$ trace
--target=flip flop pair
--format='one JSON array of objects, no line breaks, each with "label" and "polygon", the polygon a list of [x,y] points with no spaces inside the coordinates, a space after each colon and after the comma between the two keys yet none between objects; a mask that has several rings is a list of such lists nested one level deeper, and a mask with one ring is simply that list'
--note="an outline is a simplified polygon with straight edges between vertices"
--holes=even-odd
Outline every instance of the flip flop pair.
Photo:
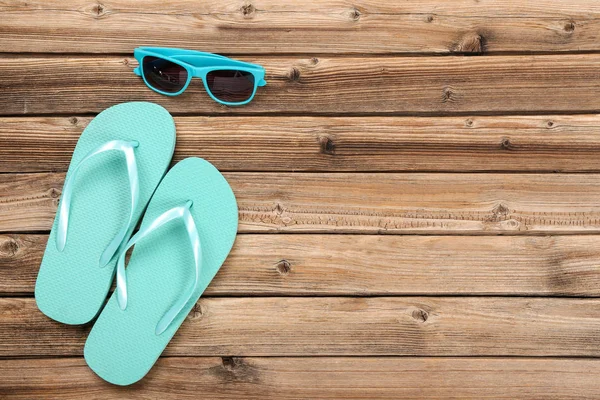
[{"label": "flip flop pair", "polygon": [[[49,238],[36,283],[35,296],[38,307],[48,317],[66,324],[85,324],[98,316],[85,344],[84,357],[93,371],[108,382],[120,385],[130,385],[146,375],[217,272],[231,249],[237,232],[237,204],[229,184],[213,165],[201,158],[188,158],[178,163],[165,174],[171,160],[175,144],[175,126],[172,117],[164,108],[151,103],[133,102],[114,106],[102,112],[86,127],[77,144],[66,176],[58,211]],[[116,274],[116,291],[105,301]],[[131,236],[142,214],[143,218],[138,232]],[[126,266],[125,254],[132,246],[133,250]]]}]

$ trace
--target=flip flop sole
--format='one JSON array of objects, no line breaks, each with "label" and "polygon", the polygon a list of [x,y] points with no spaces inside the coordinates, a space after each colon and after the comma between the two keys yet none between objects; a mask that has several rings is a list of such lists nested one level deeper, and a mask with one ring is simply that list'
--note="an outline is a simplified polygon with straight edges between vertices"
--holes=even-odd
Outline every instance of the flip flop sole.
[{"label": "flip flop sole", "polygon": [[159,320],[176,301],[187,293],[193,283],[195,273],[193,253],[183,223],[177,220],[167,223],[135,245],[126,269],[128,302],[125,311],[119,308],[116,291],[111,297],[96,322],[85,344],[84,355],[87,363],[100,377],[114,384],[129,385],[141,379],[151,368],[225,260],[233,245],[237,231],[238,213],[235,197],[227,181],[212,164],[200,158],[189,158],[180,162],[169,171],[159,186],[149,204],[141,225],[141,229],[150,224],[162,213],[174,207],[180,206],[190,200],[194,203],[190,210],[199,233],[202,252],[200,281],[196,293],[165,332],[157,336],[155,331]]},{"label": "flip flop sole", "polygon": [[[104,303],[113,279],[116,263],[116,255],[107,266],[101,267],[99,261],[102,253],[129,217],[131,197],[126,165],[123,155],[113,150],[94,157],[81,166],[74,184],[66,244],[62,253],[57,248],[56,241],[58,218],[57,213],[48,241],[35,286],[35,297],[38,308],[47,316],[57,321],[68,324],[85,324],[96,316]],[[169,165],[175,145],[175,126],[172,116],[162,107],[152,103],[134,102],[120,104],[106,109],[93,119],[83,132],[75,148],[67,177],[89,152],[107,142],[114,140],[137,140],[139,144],[135,151],[139,175],[139,201],[132,220],[137,221]]]}]

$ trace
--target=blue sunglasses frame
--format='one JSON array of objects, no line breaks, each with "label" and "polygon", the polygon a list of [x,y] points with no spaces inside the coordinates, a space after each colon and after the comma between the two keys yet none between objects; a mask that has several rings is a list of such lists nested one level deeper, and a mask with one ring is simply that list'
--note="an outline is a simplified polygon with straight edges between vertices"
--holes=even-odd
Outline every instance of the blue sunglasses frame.
[{"label": "blue sunglasses frame", "polygon": [[[134,56],[140,65],[133,70],[135,74],[142,77],[146,85],[154,91],[167,96],[175,96],[179,95],[185,91],[194,76],[202,79],[206,91],[213,100],[221,104],[232,106],[240,106],[248,103],[254,98],[257,88],[266,85],[265,74],[265,69],[259,65],[231,59],[227,57],[216,54],[176,48],[152,47],[139,47],[134,50]],[[217,70],[229,70],[234,69],[251,73],[254,77],[254,86],[252,94],[247,100],[240,102],[227,102],[219,99],[213,95],[207,83],[206,77],[208,73]],[[187,80],[180,91],[173,93],[165,92],[157,89],[149,84],[143,73],[143,57],[150,56],[160,58],[176,64],[187,70]]]}]

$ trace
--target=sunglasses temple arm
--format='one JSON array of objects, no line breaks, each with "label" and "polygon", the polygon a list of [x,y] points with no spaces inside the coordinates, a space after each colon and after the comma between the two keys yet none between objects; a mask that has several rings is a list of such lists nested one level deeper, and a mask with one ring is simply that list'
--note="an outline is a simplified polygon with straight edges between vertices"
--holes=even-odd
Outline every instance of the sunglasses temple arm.
[{"label": "sunglasses temple arm", "polygon": [[140,67],[135,67],[137,68],[134,68],[133,72],[138,76],[142,76],[141,75]]}]

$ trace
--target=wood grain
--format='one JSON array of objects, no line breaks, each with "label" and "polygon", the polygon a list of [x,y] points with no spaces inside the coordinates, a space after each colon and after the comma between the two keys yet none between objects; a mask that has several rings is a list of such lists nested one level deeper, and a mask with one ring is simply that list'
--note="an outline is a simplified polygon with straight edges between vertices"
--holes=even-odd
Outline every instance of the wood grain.
[{"label": "wood grain", "polygon": [[[267,297],[213,298],[207,297],[200,300],[165,351],[168,356],[212,356],[216,355],[271,356],[381,355],[428,356],[559,356],[600,357],[600,347],[592,345],[600,340],[600,299],[476,297]],[[11,357],[64,356],[81,355],[89,327],[67,326],[51,320],[39,312],[33,298],[0,298],[0,356]]]},{"label": "wood grain", "polygon": [[154,0],[141,3],[131,0],[115,0],[99,3],[82,0],[6,1],[0,4],[0,37],[3,43],[2,52],[93,52],[130,53],[136,45],[182,46],[215,52],[234,53],[430,53],[533,52],[598,50],[600,8],[595,0],[579,0],[575,6],[570,3],[550,0],[534,1],[503,0],[499,1],[440,0],[388,2],[370,0],[321,2],[317,0],[298,2],[283,2],[275,0],[252,0],[204,1],[184,0],[165,2]]},{"label": "wood grain", "polygon": [[[287,399],[442,399],[588,399],[600,396],[600,339],[600,162],[600,3],[596,0],[406,0],[400,1],[160,0],[0,0],[0,111],[0,399],[130,399],[134,398]],[[127,389],[107,384],[90,371],[81,355],[90,326],[67,326],[50,320],[38,311],[32,293],[70,157],[79,135],[96,113],[124,101],[151,101],[165,106],[176,118],[178,141],[174,162],[190,156],[205,157],[224,172],[239,200],[240,234],[229,258],[156,365],[143,381]],[[134,73],[133,48],[140,45],[179,46],[221,53],[266,66],[268,84],[247,107],[225,108],[210,99],[197,79],[182,96],[171,98],[151,92]]]},{"label": "wood grain", "polygon": [[[177,139],[174,162],[190,156],[199,156],[207,159],[223,171],[344,171],[348,172],[375,171],[561,171],[600,172],[600,115],[557,115],[553,116],[445,117],[258,117],[254,116],[176,117]],[[67,171],[76,141],[92,117],[22,117],[0,118],[0,172],[28,172]]]},{"label": "wood grain", "polygon": [[0,396],[5,399],[76,399],[87,398],[118,399],[159,398],[167,400],[197,397],[200,392],[203,398],[218,399],[322,399],[446,399],[450,398],[479,400],[484,398],[505,399],[588,399],[596,397],[600,388],[600,382],[597,378],[600,368],[600,360],[578,359],[518,359],[488,358],[466,359],[462,358],[330,357],[309,358],[211,357],[185,358],[162,358],[144,379],[131,387],[121,387],[108,384],[97,377],[80,358],[29,360],[0,360]]},{"label": "wood grain", "polygon": [[[600,177],[596,174],[483,174],[385,173],[250,173],[237,172],[225,174],[239,202],[240,233],[292,232],[315,233],[462,234],[494,234],[600,233]],[[0,232],[30,232],[50,229],[56,210],[64,177],[64,173],[40,173],[36,174],[0,174]]]},{"label": "wood grain", "polygon": [[96,113],[116,103],[137,100],[153,101],[165,106],[171,113],[218,114],[232,113],[307,114],[390,114],[449,115],[459,113],[597,113],[600,109],[600,54],[476,57],[337,57],[333,58],[285,57],[244,57],[244,60],[257,62],[265,66],[269,84],[259,90],[254,100],[245,107],[225,107],[211,100],[200,81],[194,80],[184,94],[176,97],[163,96],[148,89],[132,71],[136,63],[132,58],[107,56],[83,57],[31,57],[13,56],[0,58],[0,75],[12,77],[0,83],[0,115]]},{"label": "wood grain", "polygon": [[[501,236],[495,237],[317,235],[258,235],[246,234],[238,236],[232,252],[205,294],[223,296],[250,296],[393,295],[455,295],[600,296],[600,271],[598,267],[600,237],[595,235],[538,237]],[[47,239],[47,235],[0,235],[0,295],[31,295]]]}]

